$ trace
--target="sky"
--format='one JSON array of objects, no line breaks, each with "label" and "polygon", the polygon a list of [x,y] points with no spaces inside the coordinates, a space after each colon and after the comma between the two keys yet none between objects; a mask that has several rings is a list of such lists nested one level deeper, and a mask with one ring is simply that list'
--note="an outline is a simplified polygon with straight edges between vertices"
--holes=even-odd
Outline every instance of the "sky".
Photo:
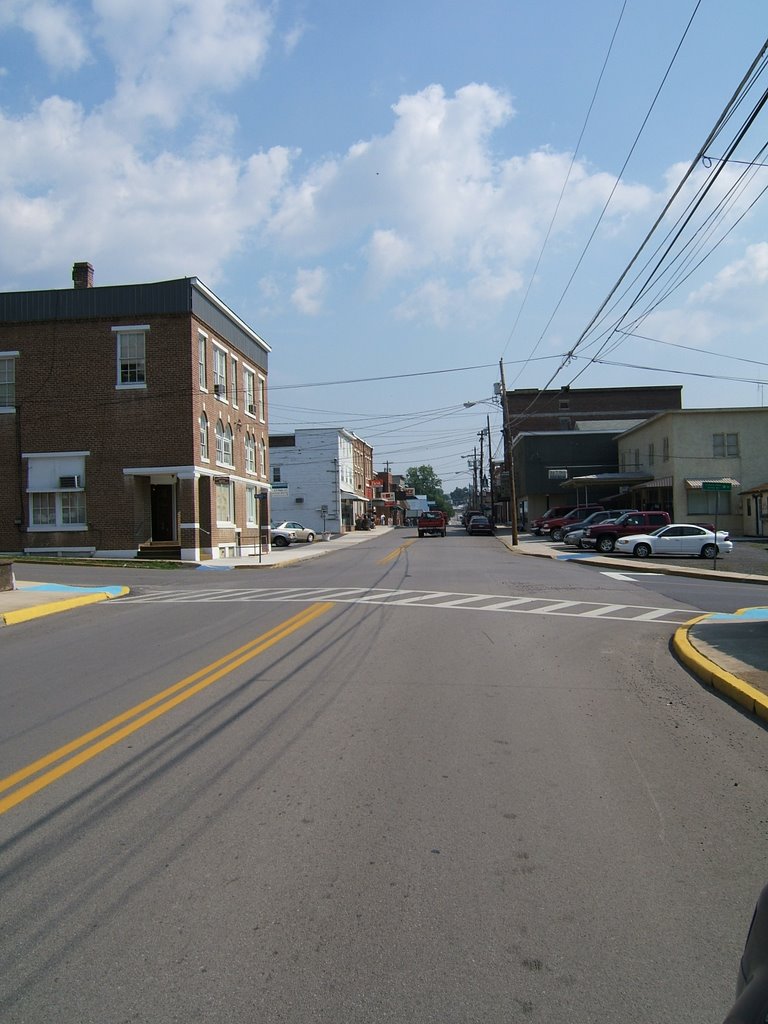
[{"label": "sky", "polygon": [[0,0],[0,291],[69,288],[74,261],[92,262],[97,286],[197,276],[270,345],[270,430],[277,433],[310,426],[346,427],[373,445],[375,469],[432,465],[447,492],[470,482],[468,463],[488,426],[494,457],[500,457],[501,415],[493,394],[502,358],[507,388],[682,385],[684,408],[763,406],[768,375],[768,219],[767,117],[759,106],[768,78],[759,68],[753,87],[709,145],[704,144],[768,38],[768,4],[751,0],[396,0],[381,5],[349,0]]}]

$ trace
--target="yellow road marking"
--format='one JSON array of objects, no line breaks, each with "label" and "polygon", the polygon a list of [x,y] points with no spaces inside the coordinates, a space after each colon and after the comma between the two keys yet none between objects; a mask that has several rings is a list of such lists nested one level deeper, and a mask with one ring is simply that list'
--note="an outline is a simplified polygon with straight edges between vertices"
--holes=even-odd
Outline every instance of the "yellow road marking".
[{"label": "yellow road marking", "polygon": [[402,553],[412,544],[416,541],[414,537],[396,548],[386,556],[377,562],[378,565],[383,565],[395,560]]},{"label": "yellow road marking", "polygon": [[332,608],[333,602],[316,603],[255,639],[67,744],[55,750],[0,781],[0,792],[5,792],[51,765],[56,766],[0,799],[0,815],[154,720],[290,635]]}]

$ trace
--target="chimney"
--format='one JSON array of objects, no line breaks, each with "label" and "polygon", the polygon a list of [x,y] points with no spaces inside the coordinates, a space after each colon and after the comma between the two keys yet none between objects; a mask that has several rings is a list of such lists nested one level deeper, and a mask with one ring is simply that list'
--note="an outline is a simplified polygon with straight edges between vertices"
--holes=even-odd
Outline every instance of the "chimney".
[{"label": "chimney", "polygon": [[79,262],[73,264],[72,277],[75,289],[93,288],[94,268],[89,262]]}]

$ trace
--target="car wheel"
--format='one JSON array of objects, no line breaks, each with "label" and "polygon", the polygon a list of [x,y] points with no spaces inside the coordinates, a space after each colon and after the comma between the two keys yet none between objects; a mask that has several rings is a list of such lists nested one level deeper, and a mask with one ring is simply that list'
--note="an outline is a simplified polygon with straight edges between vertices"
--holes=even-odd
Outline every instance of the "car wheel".
[{"label": "car wheel", "polygon": [[288,539],[282,536],[278,536],[273,539],[273,546],[278,547],[287,547],[289,543]]},{"label": "car wheel", "polygon": [[314,541],[315,537],[314,533],[309,533],[306,538],[306,542],[308,543],[312,543]]},{"label": "car wheel", "polygon": [[563,540],[563,533],[562,529],[556,528],[551,531],[551,539],[558,542]]},{"label": "car wheel", "polygon": [[609,536],[603,536],[598,539],[596,546],[599,551],[603,553],[609,553],[613,552],[615,545],[614,539]]},{"label": "car wheel", "polygon": [[639,558],[647,558],[653,553],[651,548],[648,544],[642,543],[636,545],[633,550],[634,555]]},{"label": "car wheel", "polygon": [[708,543],[703,546],[701,550],[701,557],[705,559],[714,559],[716,555],[717,551],[717,546],[713,543]]}]

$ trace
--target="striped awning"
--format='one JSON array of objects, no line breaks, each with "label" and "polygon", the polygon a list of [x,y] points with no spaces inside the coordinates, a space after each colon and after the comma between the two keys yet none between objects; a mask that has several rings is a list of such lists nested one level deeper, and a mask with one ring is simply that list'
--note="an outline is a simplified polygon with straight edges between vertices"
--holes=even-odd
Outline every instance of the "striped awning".
[{"label": "striped awning", "polygon": [[729,484],[735,488],[740,487],[740,482],[732,478],[728,477],[714,478],[710,477],[699,479],[685,479],[685,486],[687,490],[701,490],[703,483],[714,483]]}]

